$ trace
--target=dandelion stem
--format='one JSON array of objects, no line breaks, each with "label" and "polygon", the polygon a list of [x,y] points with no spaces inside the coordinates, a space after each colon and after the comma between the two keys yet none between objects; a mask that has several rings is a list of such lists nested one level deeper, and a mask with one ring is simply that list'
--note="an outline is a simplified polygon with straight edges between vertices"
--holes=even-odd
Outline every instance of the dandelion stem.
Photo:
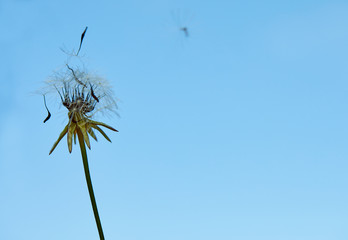
[{"label": "dandelion stem", "polygon": [[80,129],[77,129],[77,133],[81,151],[83,162],[86,180],[90,197],[95,219],[97,226],[99,234],[100,240],[105,240],[102,228],[101,222],[99,216],[96,202],[95,198],[92,184],[89,169],[85,144],[83,135]]}]

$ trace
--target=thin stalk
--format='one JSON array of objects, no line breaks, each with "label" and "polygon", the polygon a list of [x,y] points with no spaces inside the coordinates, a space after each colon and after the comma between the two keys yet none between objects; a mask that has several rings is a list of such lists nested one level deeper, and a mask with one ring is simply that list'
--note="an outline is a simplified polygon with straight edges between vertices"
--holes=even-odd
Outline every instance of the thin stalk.
[{"label": "thin stalk", "polygon": [[89,193],[94,215],[97,226],[100,239],[101,240],[105,240],[102,228],[101,222],[99,216],[96,202],[95,198],[92,184],[89,169],[87,157],[87,154],[84,139],[82,133],[80,129],[77,129],[77,133],[80,147],[83,161],[85,175]]}]

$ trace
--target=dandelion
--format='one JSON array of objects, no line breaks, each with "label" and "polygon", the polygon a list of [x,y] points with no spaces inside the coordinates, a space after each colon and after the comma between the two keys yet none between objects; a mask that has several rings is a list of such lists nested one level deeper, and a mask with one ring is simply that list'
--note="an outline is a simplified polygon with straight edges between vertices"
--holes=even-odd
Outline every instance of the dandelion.
[{"label": "dandelion", "polygon": [[[97,112],[115,112],[117,106],[112,93],[111,88],[106,80],[95,74],[91,74],[86,70],[81,70],[76,67],[72,67],[67,64],[65,70],[58,72],[46,82],[47,93],[55,93],[63,106],[68,110],[68,122],[51,149],[49,154],[51,154],[65,135],[67,135],[67,143],[69,152],[72,152],[73,137],[76,145],[76,137],[78,138],[84,167],[85,175],[90,197],[95,219],[99,233],[100,239],[104,239],[104,236],[93,190],[88,164],[86,146],[91,150],[91,145],[89,136],[97,141],[95,131],[97,131],[110,142],[112,141],[100,127],[104,127],[116,132],[119,132],[112,127],[104,123],[93,120]],[[45,105],[49,115],[45,120],[46,122],[51,115],[46,105],[46,100]],[[82,34],[79,52],[80,50],[82,41],[86,30]]]}]

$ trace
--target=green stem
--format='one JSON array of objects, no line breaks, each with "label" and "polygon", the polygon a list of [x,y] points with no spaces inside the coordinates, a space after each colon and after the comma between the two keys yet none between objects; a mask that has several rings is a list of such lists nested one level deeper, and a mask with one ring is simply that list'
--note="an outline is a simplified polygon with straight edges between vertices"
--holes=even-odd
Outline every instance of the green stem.
[{"label": "green stem", "polygon": [[80,129],[77,129],[77,133],[81,150],[86,180],[90,197],[95,219],[97,226],[99,234],[100,240],[105,240],[102,228],[101,222],[99,216],[96,202],[95,198],[92,184],[88,165],[87,154],[84,140],[83,135]]}]

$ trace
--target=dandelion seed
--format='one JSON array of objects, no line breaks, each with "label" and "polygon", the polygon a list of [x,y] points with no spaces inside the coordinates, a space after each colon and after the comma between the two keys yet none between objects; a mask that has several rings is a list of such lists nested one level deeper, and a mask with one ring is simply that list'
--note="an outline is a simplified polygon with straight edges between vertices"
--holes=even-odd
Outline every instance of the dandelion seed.
[{"label": "dandelion seed", "polygon": [[185,36],[185,37],[189,37],[189,35],[188,28],[186,27],[181,27],[179,30],[184,32]]},{"label": "dandelion seed", "polygon": [[80,43],[79,48],[76,54],[76,56],[79,54],[82,44],[84,37],[88,28],[89,27],[86,27],[83,33],[82,32]]},{"label": "dandelion seed", "polygon": [[190,36],[189,31],[188,25],[189,25],[193,18],[193,15],[187,11],[183,11],[179,9],[176,10],[171,12],[172,19],[175,23],[178,30],[183,33],[186,38],[187,38]]},{"label": "dandelion seed", "polygon": [[90,85],[91,89],[91,94],[94,99],[98,102],[99,102],[99,98],[95,96],[92,85]]},{"label": "dandelion seed", "polygon": [[75,72],[72,68],[70,68],[68,64],[66,64],[67,68],[72,72],[73,76],[76,81],[77,82],[83,86],[86,87],[88,87],[83,83],[76,77]]},{"label": "dandelion seed", "polygon": [[47,107],[46,102],[45,95],[43,95],[44,99],[44,104],[46,109],[48,113],[48,115],[43,122],[44,123],[50,119],[51,115],[51,114]]}]

